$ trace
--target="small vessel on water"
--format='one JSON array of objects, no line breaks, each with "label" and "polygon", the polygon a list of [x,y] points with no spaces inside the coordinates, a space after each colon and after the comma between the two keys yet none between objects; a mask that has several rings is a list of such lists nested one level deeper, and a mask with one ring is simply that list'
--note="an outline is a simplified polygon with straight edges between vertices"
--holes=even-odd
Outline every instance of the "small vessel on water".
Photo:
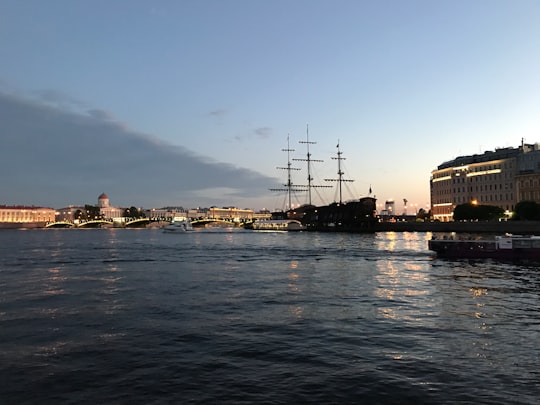
[{"label": "small vessel on water", "polygon": [[437,253],[438,256],[443,258],[466,259],[484,259],[488,258],[506,260],[540,260],[540,236],[526,235],[517,235],[508,234],[501,236],[496,236],[492,239],[467,239],[451,237],[438,238],[434,238],[428,241],[428,248]]},{"label": "small vessel on water", "polygon": [[162,228],[163,232],[170,233],[183,233],[191,231],[195,230],[194,229],[191,222],[189,220],[185,219],[177,220],[178,219],[173,219],[170,224],[169,224]]},{"label": "small vessel on water", "polygon": [[300,221],[291,219],[272,219],[268,220],[256,221],[252,224],[252,230],[277,231],[300,231],[304,229],[304,228]]}]

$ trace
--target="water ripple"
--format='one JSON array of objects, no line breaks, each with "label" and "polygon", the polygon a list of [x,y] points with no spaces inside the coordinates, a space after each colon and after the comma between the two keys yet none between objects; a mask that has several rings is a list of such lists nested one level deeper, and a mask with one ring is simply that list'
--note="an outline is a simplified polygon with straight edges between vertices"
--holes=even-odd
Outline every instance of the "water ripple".
[{"label": "water ripple", "polygon": [[124,403],[170,402],[193,403],[460,403],[536,403],[540,393],[540,314],[538,310],[540,273],[533,264],[437,260],[427,249],[428,233],[386,233],[371,235],[299,233],[262,233],[243,231],[197,231],[188,235],[167,235],[155,230],[72,230],[64,231],[0,231],[0,404],[36,403]]}]

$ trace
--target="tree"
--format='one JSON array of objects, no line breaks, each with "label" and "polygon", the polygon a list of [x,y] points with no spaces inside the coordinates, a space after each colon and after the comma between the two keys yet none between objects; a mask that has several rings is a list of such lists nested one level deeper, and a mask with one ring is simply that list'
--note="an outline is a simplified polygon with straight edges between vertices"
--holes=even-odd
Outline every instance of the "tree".
[{"label": "tree", "polygon": [[540,204],[533,201],[522,201],[517,203],[515,207],[515,220],[540,220]]},{"label": "tree", "polygon": [[417,213],[416,218],[424,221],[427,220],[429,220],[431,216],[431,211],[427,211],[423,208],[420,208]]},{"label": "tree", "polygon": [[500,207],[488,205],[462,204],[457,206],[454,210],[454,220],[458,221],[463,220],[483,220],[481,221],[498,219],[504,217],[504,209]]},{"label": "tree", "polygon": [[87,219],[89,220],[100,219],[103,217],[102,216],[100,212],[100,208],[97,206],[89,205],[85,205],[85,209],[87,216],[86,220]]},{"label": "tree", "polygon": [[126,208],[124,211],[124,217],[135,218],[145,218],[145,215],[141,210],[134,206],[129,207],[131,208]]},{"label": "tree", "polygon": [[79,209],[75,211],[74,214],[73,218],[80,221],[81,220],[87,220],[87,216],[86,211],[83,211]]}]

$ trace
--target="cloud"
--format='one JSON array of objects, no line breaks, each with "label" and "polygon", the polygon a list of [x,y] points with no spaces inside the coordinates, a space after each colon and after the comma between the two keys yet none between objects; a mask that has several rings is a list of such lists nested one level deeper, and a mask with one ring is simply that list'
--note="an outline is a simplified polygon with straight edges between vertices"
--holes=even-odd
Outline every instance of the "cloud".
[{"label": "cloud", "polygon": [[212,161],[183,147],[157,141],[149,135],[139,133],[114,121],[109,113],[96,109],[76,113],[62,103],[50,103],[56,93],[50,93],[50,98],[46,103],[0,92],[0,114],[2,147],[0,151],[0,169],[3,174],[1,204],[31,204],[61,207],[71,203],[95,203],[99,194],[105,191],[110,197],[113,204],[126,206],[135,205],[149,208],[167,205],[205,206],[206,201],[215,201],[221,196],[224,200],[221,205],[235,205],[235,200],[249,199],[268,194],[268,189],[277,186],[276,180],[252,170]]},{"label": "cloud", "polygon": [[108,112],[103,110],[97,109],[89,109],[91,110],[87,110],[87,114],[97,120],[110,121],[114,121],[114,117]]},{"label": "cloud", "polygon": [[238,142],[242,142],[249,141],[253,139],[254,139],[262,140],[270,138],[272,134],[272,128],[268,127],[259,127],[244,135],[237,135],[233,137],[234,141]]},{"label": "cloud", "polygon": [[222,117],[227,114],[227,110],[223,109],[216,109],[218,110],[214,110],[209,113],[210,116],[219,118]]},{"label": "cloud", "polygon": [[272,129],[269,127],[261,127],[254,130],[256,136],[261,139],[266,139],[270,137],[272,132]]},{"label": "cloud", "polygon": [[33,92],[38,101],[49,105],[55,107],[61,108],[67,110],[77,111],[85,108],[87,106],[83,102],[59,91],[47,89],[48,90],[40,90]]}]

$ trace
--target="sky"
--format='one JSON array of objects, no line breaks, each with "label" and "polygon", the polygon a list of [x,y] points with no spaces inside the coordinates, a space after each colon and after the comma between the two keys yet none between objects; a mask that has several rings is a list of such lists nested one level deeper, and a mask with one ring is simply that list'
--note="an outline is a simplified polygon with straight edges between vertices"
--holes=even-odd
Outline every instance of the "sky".
[{"label": "sky", "polygon": [[[152,208],[168,206],[198,207],[221,206],[270,210],[287,208],[286,193],[271,191],[287,182],[287,149],[294,149],[290,154],[293,184],[307,185],[306,162],[291,160],[305,158],[308,133],[312,160],[312,175],[316,185],[336,185],[324,180],[338,177],[337,144],[341,150],[343,178],[352,180],[343,189],[343,200],[375,195],[380,205],[393,198],[398,212],[407,198],[409,210],[429,207],[429,174],[445,161],[498,148],[540,142],[540,0],[388,0],[376,1],[348,0],[152,0],[50,0],[2,0],[0,8],[0,205],[34,205],[58,208],[73,204],[97,204],[97,197],[105,191],[113,205]],[[311,199],[314,204],[326,204],[340,199],[335,188],[316,188]],[[307,193],[296,193],[293,203],[307,203]]]}]

